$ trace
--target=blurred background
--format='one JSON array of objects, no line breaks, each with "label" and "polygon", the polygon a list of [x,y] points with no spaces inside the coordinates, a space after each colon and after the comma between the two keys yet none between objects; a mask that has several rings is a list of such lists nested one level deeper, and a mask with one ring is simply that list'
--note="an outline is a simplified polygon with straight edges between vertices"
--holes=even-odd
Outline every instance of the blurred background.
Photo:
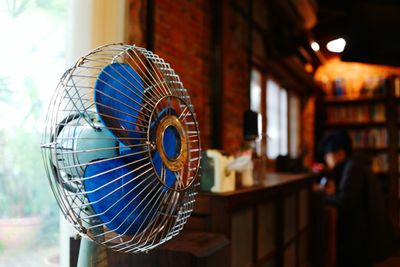
[{"label": "blurred background", "polygon": [[[324,161],[316,148],[324,134],[340,129],[346,130],[351,136],[355,151],[370,159],[370,167],[384,190],[391,220],[399,237],[400,200],[400,103],[400,36],[398,32],[400,25],[400,2],[393,0],[355,0],[351,1],[315,0],[223,0],[219,1],[201,0],[119,0],[115,1],[99,0],[2,0],[0,4],[0,181],[0,266],[70,266],[70,238],[76,234],[59,216],[59,212],[46,177],[39,148],[48,104],[62,74],[80,56],[99,45],[112,42],[122,42],[142,46],[155,52],[171,64],[188,90],[197,113],[204,150],[218,150],[221,155],[237,156],[245,151],[251,151],[255,168],[254,178],[267,173],[310,173],[315,163]],[[310,226],[297,228],[299,237],[290,239],[281,247],[265,248],[261,256],[257,254],[259,246],[251,247],[247,256],[233,256],[233,266],[314,266],[310,255],[314,255]],[[296,194],[295,198],[289,198],[288,206],[295,209],[288,215],[300,214],[300,199],[305,193]],[[253,206],[251,212],[253,220],[274,216],[269,213],[262,217]],[[233,236],[227,235],[232,241],[232,254],[239,250]],[[269,228],[266,240],[276,233],[280,229]],[[313,217],[311,206],[307,206],[307,218]],[[213,230],[195,226],[194,219],[190,229]],[[306,199],[311,199],[311,189],[308,183]],[[203,187],[202,191],[211,191],[210,187]],[[238,183],[236,190],[244,187]]]}]

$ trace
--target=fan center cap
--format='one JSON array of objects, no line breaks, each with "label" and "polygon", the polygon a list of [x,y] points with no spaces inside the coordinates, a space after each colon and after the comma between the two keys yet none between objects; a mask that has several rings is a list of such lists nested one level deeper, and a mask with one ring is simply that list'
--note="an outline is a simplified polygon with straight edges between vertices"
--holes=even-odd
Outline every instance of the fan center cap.
[{"label": "fan center cap", "polygon": [[[157,127],[156,134],[156,145],[160,155],[161,159],[167,168],[173,171],[178,171],[184,168],[184,164],[187,158],[187,147],[186,143],[187,139],[183,126],[179,119],[173,115],[167,115],[161,119]],[[172,136],[176,140],[167,140],[171,137],[170,133],[167,139],[167,132],[174,133]],[[172,148],[170,147],[172,144]]]}]

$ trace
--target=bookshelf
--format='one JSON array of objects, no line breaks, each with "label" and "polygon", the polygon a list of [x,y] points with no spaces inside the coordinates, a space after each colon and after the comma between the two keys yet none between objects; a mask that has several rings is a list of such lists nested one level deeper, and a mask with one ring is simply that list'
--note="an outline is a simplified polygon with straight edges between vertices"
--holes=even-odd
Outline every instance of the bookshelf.
[{"label": "bookshelf", "polygon": [[354,92],[349,96],[343,87],[337,88],[334,83],[328,94],[322,94],[316,97],[315,116],[315,140],[317,144],[325,134],[336,130],[343,129],[347,131],[352,139],[355,153],[362,154],[370,159],[370,164],[371,170],[379,180],[385,193],[389,208],[390,215],[393,222],[397,227],[398,236],[400,236],[400,77],[394,76],[381,80],[373,86],[366,84],[356,96]]}]

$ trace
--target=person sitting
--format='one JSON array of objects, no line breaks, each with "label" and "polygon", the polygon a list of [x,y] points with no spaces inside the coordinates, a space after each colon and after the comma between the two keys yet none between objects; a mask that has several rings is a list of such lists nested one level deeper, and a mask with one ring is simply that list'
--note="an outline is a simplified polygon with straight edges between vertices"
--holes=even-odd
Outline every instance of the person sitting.
[{"label": "person sitting", "polygon": [[327,193],[325,198],[328,205],[336,207],[338,216],[337,229],[337,266],[342,267],[350,266],[355,267],[360,267],[369,266],[386,258],[394,251],[394,237],[386,206],[382,187],[379,182],[372,174],[366,162],[361,158],[353,155],[352,144],[350,137],[345,131],[337,131],[326,136],[321,142],[319,146],[324,158],[326,165],[334,180],[335,188],[335,193]]}]

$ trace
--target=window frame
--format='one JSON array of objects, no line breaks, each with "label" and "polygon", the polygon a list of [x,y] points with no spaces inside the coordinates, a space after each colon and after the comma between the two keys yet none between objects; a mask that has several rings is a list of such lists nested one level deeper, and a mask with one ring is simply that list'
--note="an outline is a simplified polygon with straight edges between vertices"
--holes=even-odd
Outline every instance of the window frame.
[{"label": "window frame", "polygon": [[270,124],[268,124],[268,94],[269,90],[268,86],[272,86],[272,82],[277,89],[277,101],[276,111],[278,115],[278,122],[277,129],[278,133],[277,136],[278,136],[276,141],[278,146],[278,155],[274,156],[269,155],[268,140],[266,142],[266,154],[267,158],[271,160],[275,160],[278,156],[282,155],[282,145],[280,137],[282,133],[282,112],[281,107],[282,109],[281,103],[282,91],[284,91],[286,95],[286,112],[285,110],[286,116],[286,147],[285,149],[287,154],[289,150],[289,122],[290,120],[289,115],[288,90],[280,85],[281,84],[271,77],[268,77],[265,82],[266,98],[266,111],[267,123],[266,127],[267,139],[268,139],[268,128]]},{"label": "window frame", "polygon": [[[253,64],[250,71],[249,92],[250,107],[252,107],[252,96],[251,92],[252,80],[251,78],[254,71],[258,72],[261,76],[260,82],[261,94],[260,93],[261,100],[261,104],[262,128],[262,137],[259,143],[260,148],[256,150],[261,151],[261,155],[266,157],[268,162],[272,164],[275,162],[276,158],[270,158],[268,155],[268,142],[267,138],[268,122],[268,106],[267,101],[268,95],[268,90],[267,85],[269,80],[271,80],[277,84],[280,90],[286,90],[286,101],[287,111],[286,109],[287,123],[286,133],[287,137],[287,155],[291,157],[299,157],[301,153],[301,146],[302,142],[301,135],[301,96],[294,90],[283,87],[279,81],[279,80],[262,70],[260,66]],[[297,98],[298,106],[297,104],[298,113],[294,112],[291,103],[291,99]],[[297,126],[293,125],[294,120],[296,120]],[[292,132],[291,129],[296,129],[296,133]],[[296,118],[292,118],[295,114]],[[280,106],[278,108],[280,111]]]}]

